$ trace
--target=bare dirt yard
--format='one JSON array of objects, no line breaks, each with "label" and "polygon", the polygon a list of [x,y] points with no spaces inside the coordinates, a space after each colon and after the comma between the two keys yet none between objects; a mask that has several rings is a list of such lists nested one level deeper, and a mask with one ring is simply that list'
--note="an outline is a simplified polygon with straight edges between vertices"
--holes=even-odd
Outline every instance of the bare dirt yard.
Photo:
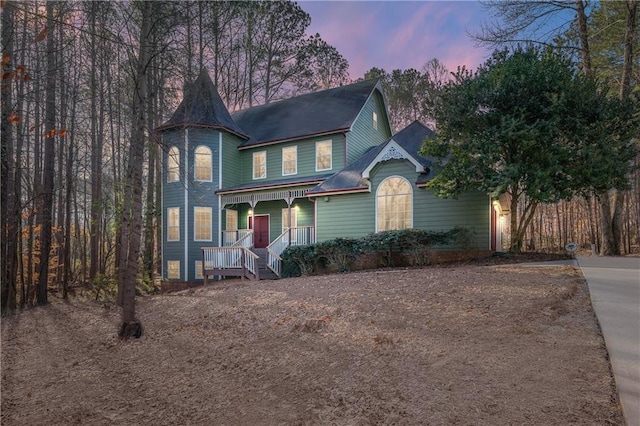
[{"label": "bare dirt yard", "polygon": [[582,275],[572,267],[525,267],[514,265],[466,264],[418,269],[394,269],[258,282],[231,280],[179,292],[140,298],[136,307],[145,329],[144,337],[123,342],[116,337],[120,316],[115,308],[87,301],[55,302],[46,307],[27,310],[2,320],[2,425],[52,425],[75,424],[98,425],[365,425],[374,424],[417,425],[624,425],[605,348]]}]

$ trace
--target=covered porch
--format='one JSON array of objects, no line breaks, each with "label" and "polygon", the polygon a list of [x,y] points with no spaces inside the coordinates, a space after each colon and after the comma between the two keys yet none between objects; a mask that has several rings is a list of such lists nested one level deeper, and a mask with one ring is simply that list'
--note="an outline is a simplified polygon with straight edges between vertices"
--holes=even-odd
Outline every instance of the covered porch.
[{"label": "covered porch", "polygon": [[[315,205],[306,195],[311,186],[300,188],[226,193],[219,191],[221,214],[221,247],[211,247],[203,248],[203,277],[215,275],[233,275],[257,279],[273,274],[277,277],[281,277],[281,254],[289,245],[306,245],[315,243]],[[259,272],[263,265],[262,274]]]}]

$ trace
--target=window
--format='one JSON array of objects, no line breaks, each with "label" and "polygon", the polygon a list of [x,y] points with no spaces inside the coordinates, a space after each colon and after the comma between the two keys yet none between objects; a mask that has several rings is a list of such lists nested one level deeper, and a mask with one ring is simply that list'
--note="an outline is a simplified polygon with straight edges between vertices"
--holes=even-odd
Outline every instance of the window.
[{"label": "window", "polygon": [[211,229],[212,219],[212,207],[194,207],[194,241],[212,241],[212,233]]},{"label": "window", "polygon": [[405,229],[412,227],[412,188],[410,183],[402,177],[397,176],[393,176],[384,180],[378,188],[376,196],[376,232],[391,230]]},{"label": "window", "polygon": [[377,130],[378,128],[378,117],[376,112],[373,112],[372,122],[373,128]]},{"label": "window", "polygon": [[211,151],[208,147],[204,146],[199,146],[195,149],[194,160],[194,180],[199,181],[212,182],[212,155]]},{"label": "window", "polygon": [[332,141],[327,141],[316,142],[316,171],[320,171],[329,170],[332,168]]},{"label": "window", "polygon": [[[297,228],[297,209],[293,207],[291,209],[287,208],[282,209],[282,233],[289,227],[293,228]],[[296,233],[294,229],[290,234],[292,242],[296,242]],[[289,237],[287,234],[284,238],[284,242],[288,242]],[[291,212],[291,220],[289,223],[289,212]]]},{"label": "window", "polygon": [[180,158],[179,149],[174,146],[169,149],[167,160],[167,182],[175,182],[180,180]]},{"label": "window", "polygon": [[180,207],[173,207],[171,208],[167,208],[167,241],[180,241]]},{"label": "window", "polygon": [[174,261],[176,260],[172,261],[167,261],[167,278],[170,279],[180,279],[180,261]]},{"label": "window", "polygon": [[253,179],[261,179],[266,178],[267,173],[266,170],[266,151],[257,152],[253,153]]},{"label": "window", "polygon": [[202,261],[195,261],[195,279],[202,279],[204,278],[202,266]]},{"label": "window", "polygon": [[282,175],[293,175],[297,174],[297,146],[292,146],[290,147],[284,147],[282,150]]},{"label": "window", "polygon": [[233,231],[238,230],[238,212],[235,210],[229,209],[225,209],[226,213],[226,223],[225,230],[229,231]]}]

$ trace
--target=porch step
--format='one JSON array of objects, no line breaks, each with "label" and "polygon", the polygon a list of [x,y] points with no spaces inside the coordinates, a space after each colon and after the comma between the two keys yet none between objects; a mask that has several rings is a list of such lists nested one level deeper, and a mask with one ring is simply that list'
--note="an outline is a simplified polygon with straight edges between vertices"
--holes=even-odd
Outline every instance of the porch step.
[{"label": "porch step", "polygon": [[254,248],[250,250],[259,256],[257,263],[259,274],[260,279],[278,279],[278,276],[269,269],[267,265],[267,248]]}]

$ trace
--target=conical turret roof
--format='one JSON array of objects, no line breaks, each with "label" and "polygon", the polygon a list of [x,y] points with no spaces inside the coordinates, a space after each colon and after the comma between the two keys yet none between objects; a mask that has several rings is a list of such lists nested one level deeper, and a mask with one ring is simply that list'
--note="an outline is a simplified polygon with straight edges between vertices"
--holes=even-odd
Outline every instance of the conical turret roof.
[{"label": "conical turret roof", "polygon": [[224,130],[248,140],[248,137],[234,121],[219,95],[207,71],[203,69],[198,77],[185,91],[184,98],[174,113],[168,121],[157,128],[160,131],[167,130],[171,128],[192,126],[193,127],[206,127]]}]

